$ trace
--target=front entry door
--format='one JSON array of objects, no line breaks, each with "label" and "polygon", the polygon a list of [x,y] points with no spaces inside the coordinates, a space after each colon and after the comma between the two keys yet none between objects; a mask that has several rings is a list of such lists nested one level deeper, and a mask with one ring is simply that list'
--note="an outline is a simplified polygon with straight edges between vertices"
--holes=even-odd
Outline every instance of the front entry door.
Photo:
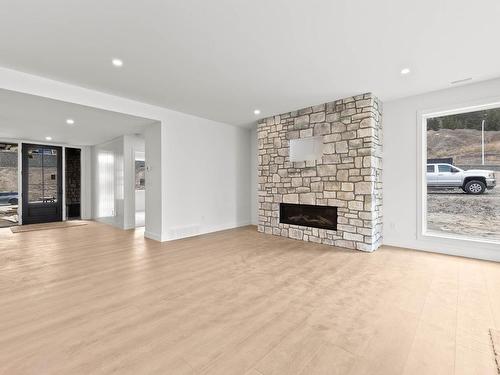
[{"label": "front entry door", "polygon": [[22,223],[27,224],[51,222],[62,220],[62,151],[61,147],[42,145],[22,144]]}]

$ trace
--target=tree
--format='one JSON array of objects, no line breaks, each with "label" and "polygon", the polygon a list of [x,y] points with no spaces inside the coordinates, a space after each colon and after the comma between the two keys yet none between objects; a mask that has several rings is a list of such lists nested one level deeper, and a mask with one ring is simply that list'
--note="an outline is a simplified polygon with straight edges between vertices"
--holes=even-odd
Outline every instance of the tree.
[{"label": "tree", "polygon": [[482,120],[485,119],[485,131],[500,131],[500,108],[495,108],[493,109],[470,112],[461,114],[442,116],[428,119],[427,124],[427,129],[437,131],[441,129],[468,129],[481,130]]}]

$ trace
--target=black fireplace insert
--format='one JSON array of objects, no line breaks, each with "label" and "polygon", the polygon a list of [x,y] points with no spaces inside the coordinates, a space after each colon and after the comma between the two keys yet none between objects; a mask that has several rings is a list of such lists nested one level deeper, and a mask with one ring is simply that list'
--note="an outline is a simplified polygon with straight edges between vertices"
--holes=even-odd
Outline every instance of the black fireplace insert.
[{"label": "black fireplace insert", "polygon": [[328,206],[280,203],[280,223],[298,225],[323,229],[337,230],[337,207]]}]

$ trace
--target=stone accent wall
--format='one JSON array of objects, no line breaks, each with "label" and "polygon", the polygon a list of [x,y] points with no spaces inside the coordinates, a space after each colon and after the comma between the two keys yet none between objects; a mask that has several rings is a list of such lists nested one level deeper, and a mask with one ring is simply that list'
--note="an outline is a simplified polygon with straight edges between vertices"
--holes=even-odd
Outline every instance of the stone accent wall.
[{"label": "stone accent wall", "polygon": [[18,192],[18,168],[8,168],[0,167],[0,192]]},{"label": "stone accent wall", "polygon": [[66,179],[65,183],[66,197],[66,203],[67,205],[80,203],[81,179],[81,157],[80,159],[81,150],[72,148],[66,148],[65,160],[65,164],[66,168],[65,173]]},{"label": "stone accent wall", "polygon": [[[382,186],[381,182],[382,164],[382,144],[381,105],[378,99],[369,93],[286,113],[261,120],[258,124],[258,190],[259,220],[258,231],[302,240],[367,251],[374,251],[381,244],[382,224]],[[338,206],[338,231],[319,229],[279,223],[279,204],[283,202],[334,206]],[[289,157],[289,139],[323,136],[324,152],[320,160],[300,162],[290,162]]]},{"label": "stone accent wall", "polygon": [[4,151],[0,149],[0,192],[18,192],[18,159],[17,146],[15,151]]}]

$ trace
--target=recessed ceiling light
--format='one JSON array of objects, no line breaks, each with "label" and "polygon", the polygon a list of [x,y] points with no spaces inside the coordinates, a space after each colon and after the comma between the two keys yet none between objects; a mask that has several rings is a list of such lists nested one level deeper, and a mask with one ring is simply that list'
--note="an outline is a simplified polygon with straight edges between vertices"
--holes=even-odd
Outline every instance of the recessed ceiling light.
[{"label": "recessed ceiling light", "polygon": [[262,112],[258,109],[255,109],[254,112],[255,115],[258,115]]},{"label": "recessed ceiling light", "polygon": [[117,67],[122,67],[123,65],[123,61],[121,59],[115,58],[112,60],[112,64]]},{"label": "recessed ceiling light", "polygon": [[73,119],[69,118],[66,120],[66,123],[69,125],[73,125],[75,122]]},{"label": "recessed ceiling light", "polygon": [[410,73],[410,69],[408,68],[404,68],[401,70],[401,74],[404,75],[406,75]]},{"label": "recessed ceiling light", "polygon": [[51,141],[52,139],[52,137],[48,136],[44,138],[48,141]]}]

